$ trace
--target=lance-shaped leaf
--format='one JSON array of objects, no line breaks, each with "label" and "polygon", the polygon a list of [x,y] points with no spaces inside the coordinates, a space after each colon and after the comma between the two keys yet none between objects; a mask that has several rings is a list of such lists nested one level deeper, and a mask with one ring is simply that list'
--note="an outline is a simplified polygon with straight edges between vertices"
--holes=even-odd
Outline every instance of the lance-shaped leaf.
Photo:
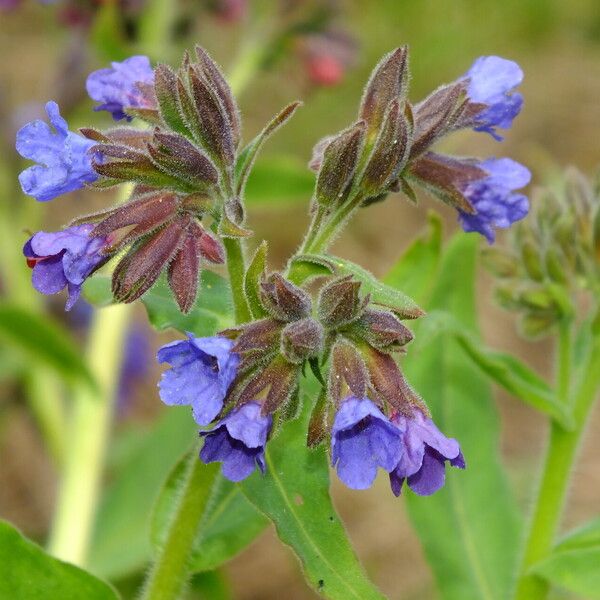
[{"label": "lance-shaped leaf", "polygon": [[[445,600],[463,600],[467,598],[502,600],[510,596],[521,537],[519,512],[499,458],[498,418],[489,386],[476,367],[466,357],[453,336],[444,334],[418,352],[410,352],[403,360],[403,368],[410,382],[427,402],[437,426],[447,435],[459,440],[467,465],[466,471],[447,473],[445,486],[424,503],[421,498],[409,494],[406,498],[410,513],[439,586],[439,596]],[[476,330],[475,286],[474,282],[477,239],[459,234],[450,245],[443,261],[434,277],[434,286],[429,296],[418,298],[431,310],[450,311],[465,329]],[[416,263],[412,267],[419,270],[422,264]],[[414,337],[419,340],[419,329]]]},{"label": "lance-shaped leaf", "polygon": [[255,473],[239,485],[252,503],[273,521],[280,539],[291,547],[301,561],[307,581],[323,597],[333,599],[356,600],[380,600],[384,597],[368,579],[355,554],[329,496],[329,471],[326,450],[322,445],[310,452],[306,452],[306,431],[312,403],[308,397],[304,397],[303,411],[298,419],[286,422],[277,436],[268,442],[265,453],[267,468],[265,476]]},{"label": "lance-shaped leaf", "polygon": [[473,207],[463,194],[462,190],[470,183],[484,178],[488,176],[486,172],[475,164],[475,160],[459,159],[430,152],[411,162],[406,176],[409,181],[416,183],[425,189],[435,197],[456,209],[471,214],[475,212]]},{"label": "lance-shaped leaf", "polygon": [[179,133],[188,137],[192,137],[187,125],[182,116],[180,109],[178,93],[178,84],[177,75],[168,65],[160,64],[155,69],[155,91],[162,120],[172,131]]},{"label": "lance-shaped leaf", "polygon": [[352,181],[356,170],[358,159],[364,136],[365,124],[362,120],[351,127],[343,131],[331,140],[325,148],[320,166],[316,187],[316,198],[319,203],[325,205],[334,205],[343,201],[344,196]]},{"label": "lance-shaped leaf", "polygon": [[107,583],[95,577],[91,574],[75,566],[52,557],[36,544],[26,538],[6,521],[0,521],[0,597],[12,600],[53,600],[57,599],[118,600],[117,592]]},{"label": "lance-shaped leaf", "polygon": [[195,50],[200,66],[205,77],[215,90],[227,114],[234,145],[234,149],[238,147],[241,136],[241,122],[239,110],[234,96],[224,76],[216,63],[210,56],[205,49],[196,44]]},{"label": "lance-shaped leaf", "polygon": [[402,104],[406,95],[408,87],[408,46],[403,46],[387,54],[374,69],[368,82],[363,95],[359,111],[359,119],[364,120],[367,124],[369,134],[379,130],[390,102],[396,99]]},{"label": "lance-shaped leaf", "polygon": [[230,122],[223,105],[214,89],[198,71],[191,67],[188,71],[188,80],[196,111],[197,126],[200,132],[203,145],[212,156],[216,156],[223,164],[232,165],[235,154],[235,150]]},{"label": "lance-shaped leaf", "polygon": [[219,178],[218,172],[211,160],[193,144],[180,135],[158,132],[154,134],[152,144],[148,144],[148,152],[159,168],[167,173],[191,182],[196,182],[202,187],[217,183]]},{"label": "lance-shaped leaf", "polygon": [[283,108],[254,139],[248,143],[240,153],[236,161],[235,170],[235,188],[238,196],[243,196],[246,184],[254,163],[259,152],[266,141],[271,135],[291,118],[295,112],[297,108],[301,106],[301,102],[295,101]]},{"label": "lance-shaped leaf", "polygon": [[320,255],[307,254],[295,257],[292,261],[293,266],[297,265],[303,269],[302,279],[328,274],[345,275],[351,275],[362,284],[362,291],[369,294],[371,303],[380,305],[390,309],[401,319],[415,319],[426,313],[408,296],[399,290],[382,283],[369,272],[353,262],[331,255],[324,254]]},{"label": "lance-shaped leaf", "polygon": [[406,163],[410,147],[411,127],[402,110],[402,106],[396,98],[390,104],[380,132],[362,177],[361,188],[369,195],[373,196],[386,190],[392,182],[396,179]]},{"label": "lance-shaped leaf", "polygon": [[244,289],[253,317],[256,319],[262,318],[268,314],[260,299],[260,281],[264,276],[266,272],[267,248],[268,250],[267,242],[263,241],[256,251],[248,267],[244,276]]},{"label": "lance-shaped leaf", "polygon": [[442,86],[437,89],[421,102],[414,107],[414,141],[411,148],[410,157],[415,158],[424,152],[438,139],[453,129],[462,107],[466,102],[466,89],[464,81]]},{"label": "lance-shaped leaf", "polygon": [[112,290],[116,300],[128,303],[132,302],[144,294],[155,283],[166,264],[170,261],[181,246],[185,238],[190,219],[187,215],[167,225],[161,230],[138,243],[134,245],[116,267],[113,276]]}]

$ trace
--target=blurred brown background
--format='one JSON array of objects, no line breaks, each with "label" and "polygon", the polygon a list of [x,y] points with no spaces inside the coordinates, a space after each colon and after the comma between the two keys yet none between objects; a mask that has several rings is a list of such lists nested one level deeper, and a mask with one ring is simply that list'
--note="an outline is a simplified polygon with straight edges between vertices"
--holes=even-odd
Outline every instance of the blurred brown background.
[{"label": "blurred brown background", "polygon": [[[460,133],[445,144],[455,154],[509,155],[529,166],[534,174],[534,185],[554,181],[562,168],[573,163],[589,174],[600,164],[600,3],[596,0],[508,0],[500,3],[489,0],[421,0],[341,1],[336,24],[353,35],[360,45],[356,62],[338,85],[321,89],[308,85],[300,63],[290,55],[251,81],[240,100],[248,139],[283,104],[300,96],[306,104],[290,124],[267,145],[266,156],[289,155],[295,160],[307,162],[313,144],[321,137],[344,127],[354,118],[363,83],[381,55],[399,44],[410,43],[412,72],[411,99],[416,100],[441,83],[463,74],[478,55],[497,54],[519,61],[525,72],[525,108],[501,145],[483,134]],[[99,66],[99,59],[86,49],[88,31],[58,23],[56,7],[46,8],[28,0],[15,10],[0,14],[0,106],[3,140],[12,140],[17,126],[39,114],[41,103],[58,95],[73,101],[72,127],[94,122],[107,124],[106,116],[90,115],[83,85],[86,73]],[[390,495],[386,478],[381,477],[371,491],[349,492],[332,477],[334,498],[366,569],[390,598],[406,600],[435,598],[431,578],[403,508],[403,501]],[[15,522],[29,536],[41,538],[49,525],[56,479],[18,390],[5,385],[0,391],[0,516]],[[415,208],[396,195],[358,215],[333,249],[382,276],[424,224],[426,211],[435,203],[427,197]],[[295,559],[270,530],[225,568],[235,599],[254,600],[286,597],[290,600],[316,597],[305,586]],[[505,393],[496,393],[503,433],[502,450],[523,509],[528,508],[545,435],[543,420]],[[250,224],[258,238],[270,239],[272,266],[279,266],[298,244],[307,219],[306,202],[282,200],[250,208]],[[553,351],[546,342],[527,343],[517,338],[512,317],[494,306],[489,279],[482,273],[479,300],[485,339],[490,346],[517,353],[544,374],[549,374]],[[572,486],[566,522],[569,526],[597,514],[600,498],[599,441],[600,415],[596,410]],[[209,15],[195,22],[190,36],[205,46],[226,68],[236,57],[243,35],[243,24],[225,24]],[[28,200],[31,219],[46,228],[57,227],[81,211],[88,212],[106,203],[106,196],[78,193],[44,206]],[[129,422],[151,421],[161,409],[155,389],[158,374],[155,368],[136,388],[134,401],[115,427],[127,427]],[[453,231],[455,218],[448,208],[435,204]],[[7,165],[15,160],[7,143],[0,160]],[[173,337],[163,333],[154,339],[155,346]]]}]

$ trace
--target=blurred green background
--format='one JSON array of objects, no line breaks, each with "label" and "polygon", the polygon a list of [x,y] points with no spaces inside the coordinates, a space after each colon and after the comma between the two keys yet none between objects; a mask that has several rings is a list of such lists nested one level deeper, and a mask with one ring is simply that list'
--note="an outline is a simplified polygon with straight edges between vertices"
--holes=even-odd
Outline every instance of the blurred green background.
[{"label": "blurred green background", "polygon": [[[565,166],[574,164],[590,175],[600,163],[600,3],[596,0],[412,0],[348,0],[338,2],[335,26],[352,34],[359,44],[356,59],[338,86],[319,88],[307,84],[302,64],[292,52],[252,79],[240,99],[248,140],[280,106],[295,98],[304,99],[305,106],[285,129],[270,141],[250,185],[249,223],[258,238],[270,239],[272,267],[278,267],[298,244],[305,225],[312,178],[303,168],[317,139],[345,127],[354,118],[364,82],[381,55],[398,45],[408,43],[411,49],[411,100],[416,101],[438,85],[462,75],[478,55],[497,54],[520,62],[525,72],[525,108],[503,143],[469,132],[452,137],[444,146],[454,154],[508,155],[528,165],[534,174],[534,186],[554,182]],[[91,113],[92,102],[85,96],[84,80],[88,72],[122,56],[106,30],[67,26],[58,18],[62,3],[49,7],[27,0],[13,10],[0,13],[0,201],[2,205],[2,291],[25,304],[39,303],[27,286],[29,274],[24,261],[15,259],[15,230],[23,231],[19,244],[26,239],[25,229],[56,228],[81,213],[90,212],[115,200],[110,194],[80,192],[44,205],[22,196],[14,181],[22,165],[12,148],[16,127],[40,114],[40,107],[47,99],[66,98],[71,128],[95,123],[109,126],[107,115]],[[26,401],[26,388],[10,369],[11,348],[5,345],[0,352],[0,516],[16,523],[29,536],[42,540],[47,530],[56,490],[56,473],[43,447]],[[371,490],[358,493],[343,489],[334,478],[334,497],[358,552],[372,577],[392,599],[434,599],[431,577],[406,517],[402,501],[392,497],[384,477]],[[381,276],[423,226],[427,209],[435,206],[446,218],[448,232],[456,227],[453,211],[425,197],[416,208],[396,195],[358,215],[333,250],[366,266]],[[235,599],[311,598],[292,554],[280,544],[271,529],[223,570]],[[527,507],[545,434],[541,418],[505,394],[497,392],[498,404],[503,426],[503,449],[520,501]],[[188,0],[171,8],[195,16],[170,45],[156,44],[152,58],[175,62],[191,39],[205,46],[226,70],[241,53],[249,35],[246,22],[224,23],[207,12],[203,2]],[[490,346],[519,353],[542,373],[548,373],[552,355],[547,343],[525,343],[517,337],[511,317],[494,306],[488,278],[482,272],[480,306],[486,341]],[[155,388],[158,372],[154,365],[144,380],[138,382],[127,410],[116,419],[107,480],[127,452],[128,441],[160,418],[162,409]],[[600,501],[600,472],[593,461],[600,451],[600,441],[590,436],[584,448],[571,494],[567,523],[572,525],[594,515]],[[249,2],[249,10],[257,9],[276,20],[278,2]],[[60,316],[62,299],[51,298],[44,304]],[[281,181],[265,174],[274,165],[286,178]],[[154,347],[174,336],[151,334]],[[93,51],[91,41],[103,38],[103,52]],[[143,324],[146,316],[140,307],[135,317]],[[590,428],[600,427],[600,415],[596,414]]]}]

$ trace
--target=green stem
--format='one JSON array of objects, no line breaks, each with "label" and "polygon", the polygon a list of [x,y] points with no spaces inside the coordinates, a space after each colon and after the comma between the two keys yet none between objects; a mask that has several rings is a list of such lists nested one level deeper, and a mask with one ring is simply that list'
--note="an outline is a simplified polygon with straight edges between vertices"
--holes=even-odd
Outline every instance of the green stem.
[{"label": "green stem", "polygon": [[198,459],[197,452],[192,451],[181,490],[181,498],[169,527],[167,540],[162,547],[152,570],[149,575],[142,598],[146,600],[169,600],[179,598],[189,576],[189,556],[201,522],[214,481],[218,473],[218,463],[205,464]]},{"label": "green stem", "polygon": [[242,46],[237,58],[229,72],[227,79],[230,87],[234,95],[238,96],[245,90],[252,79],[260,69],[267,53],[270,48],[270,44],[268,40],[266,42],[257,35],[252,38],[247,40]]},{"label": "green stem", "polygon": [[235,319],[237,323],[242,323],[250,321],[252,317],[248,303],[245,295],[244,288],[245,262],[241,240],[232,238],[223,238],[225,248],[227,256],[227,266],[233,298]]},{"label": "green stem", "polygon": [[[569,431],[563,429],[556,423],[552,422],[548,448],[541,482],[534,511],[530,530],[526,545],[515,596],[515,600],[544,600],[550,588],[545,581],[529,573],[530,568],[545,557],[551,552],[559,526],[572,469],[591,409],[600,390],[600,340],[596,339],[584,371],[585,375],[574,398],[573,409],[575,428]],[[569,350],[566,346],[570,343],[570,336],[566,337],[561,334],[558,341],[562,347],[559,351],[559,380],[564,391],[568,389],[568,381],[565,383],[568,372],[567,367],[561,363]]]},{"label": "green stem", "polygon": [[557,386],[556,386],[559,399],[564,403],[568,403],[569,399],[569,391],[572,360],[572,334],[571,327],[572,323],[570,319],[562,319],[559,324],[557,363]]},{"label": "green stem", "polygon": [[87,350],[87,359],[98,386],[94,389],[82,386],[75,391],[68,435],[68,447],[57,505],[48,547],[52,554],[64,560],[84,566],[91,534],[104,463],[104,458],[111,421],[113,400],[118,379],[124,338],[131,312],[131,305],[114,305],[95,312]]}]

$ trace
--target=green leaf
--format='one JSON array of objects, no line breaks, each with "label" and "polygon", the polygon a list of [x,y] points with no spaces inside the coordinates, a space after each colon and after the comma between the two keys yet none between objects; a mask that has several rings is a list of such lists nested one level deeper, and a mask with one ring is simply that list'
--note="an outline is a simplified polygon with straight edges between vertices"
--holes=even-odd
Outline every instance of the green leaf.
[{"label": "green leaf", "polygon": [[331,255],[320,255],[307,254],[296,257],[293,261],[294,265],[298,264],[312,271],[312,275],[322,275],[325,271],[339,276],[351,275],[362,283],[361,293],[371,295],[371,302],[388,308],[394,312],[402,319],[413,319],[423,315],[424,313],[412,298],[394,287],[382,283],[364,268],[350,261]]},{"label": "green leaf", "polygon": [[236,162],[235,169],[236,192],[238,196],[243,195],[246,184],[251,171],[257,156],[263,145],[271,135],[291,118],[301,103],[296,101],[283,108],[267,125],[241,152]]},{"label": "green leaf", "polygon": [[544,380],[526,365],[514,356],[486,348],[480,341],[449,313],[442,311],[431,311],[423,320],[417,347],[425,346],[434,342],[433,338],[443,333],[448,333],[454,336],[467,355],[482,372],[517,398],[541,412],[549,416],[559,423],[565,429],[573,429],[574,421],[571,410],[565,404],[558,400],[553,391]]},{"label": "green leaf", "polygon": [[442,251],[442,223],[439,214],[433,211],[428,213],[428,226],[425,232],[413,242],[405,252],[402,257],[384,278],[383,282],[394,288],[403,290],[415,298],[423,298],[429,293],[434,282],[434,278],[439,268]]},{"label": "green leaf", "polygon": [[[231,311],[232,304],[230,287],[226,279],[210,271],[203,270],[196,304],[188,314],[181,313],[172,295],[165,277],[160,277],[158,281],[141,299],[146,308],[149,320],[155,329],[162,330],[170,327],[183,332],[189,331],[199,336],[214,335],[215,332],[230,326],[232,322]],[[112,298],[110,277],[97,275],[84,284],[84,295],[89,302],[101,306],[112,303]]]},{"label": "green leaf", "polygon": [[267,251],[268,247],[266,241],[263,241],[256,251],[252,260],[248,266],[244,278],[244,291],[254,319],[259,319],[267,315],[267,312],[260,301],[259,288],[260,281],[266,270]]},{"label": "green leaf", "polygon": [[[429,405],[435,422],[445,434],[459,441],[467,463],[466,471],[448,468],[446,486],[430,498],[423,498],[407,493],[409,513],[420,538],[444,600],[463,600],[467,598],[482,600],[504,600],[509,597],[520,541],[520,517],[499,458],[499,420],[488,383],[478,368],[474,366],[452,334],[445,332],[419,352],[409,352],[403,363],[409,381]],[[430,297],[419,298],[429,310],[447,311],[467,330],[477,332],[475,301],[475,262],[477,239],[473,236],[459,235],[449,245],[440,268]],[[416,322],[416,340],[419,336],[419,328]]]},{"label": "green leaf", "polygon": [[241,484],[243,491],[250,500],[274,522],[279,538],[291,547],[301,561],[308,583],[324,597],[342,600],[356,599],[365,600],[384,597],[368,579],[354,552],[341,522],[336,513],[329,495],[329,478],[328,459],[323,445],[311,451],[306,450],[306,437],[311,405],[310,398],[305,398],[302,418],[286,422],[277,436],[269,442],[266,452],[267,471],[264,476],[257,472]]},{"label": "green leaf", "polygon": [[0,303],[0,337],[6,344],[10,344],[11,350],[18,355],[31,366],[39,362],[45,364],[61,376],[72,383],[83,381],[91,386],[95,385],[94,379],[83,358],[80,350],[68,331],[63,328],[47,315],[42,316],[21,307],[7,303]]},{"label": "green leaf", "polygon": [[575,549],[580,549],[590,547],[600,547],[600,517],[598,517],[567,534],[556,546],[555,551],[563,551]]},{"label": "green leaf", "polygon": [[148,532],[154,504],[171,467],[188,449],[196,437],[197,428],[188,407],[171,407],[150,430],[139,432],[131,438],[127,458],[112,475],[112,479],[101,500],[96,520],[89,562],[90,570],[99,575],[111,579],[116,579],[140,570],[151,557],[152,549]]},{"label": "green leaf", "polygon": [[286,204],[300,201],[304,202],[312,196],[315,181],[314,174],[309,170],[304,162],[296,158],[288,156],[264,158],[256,162],[248,179],[245,191],[245,200],[247,205],[272,204]]},{"label": "green leaf", "polygon": [[553,585],[561,587],[580,595],[587,600],[600,599],[600,545],[599,545],[565,551],[555,552],[546,559],[533,566],[531,571]]},{"label": "green leaf", "polygon": [[117,600],[117,594],[108,584],[79,568],[56,559],[47,554],[36,544],[27,539],[17,530],[7,522],[0,520],[0,598],[14,600]]},{"label": "green leaf", "polygon": [[[249,502],[236,484],[218,476],[211,492],[206,512],[199,528],[199,534],[196,540],[189,560],[192,572],[201,572],[215,569],[235,556],[253,541],[267,526],[268,520]],[[156,547],[164,543],[173,505],[179,492],[181,480],[189,458],[187,456],[180,460],[170,474],[162,490],[154,510],[152,520],[152,542]]]}]

